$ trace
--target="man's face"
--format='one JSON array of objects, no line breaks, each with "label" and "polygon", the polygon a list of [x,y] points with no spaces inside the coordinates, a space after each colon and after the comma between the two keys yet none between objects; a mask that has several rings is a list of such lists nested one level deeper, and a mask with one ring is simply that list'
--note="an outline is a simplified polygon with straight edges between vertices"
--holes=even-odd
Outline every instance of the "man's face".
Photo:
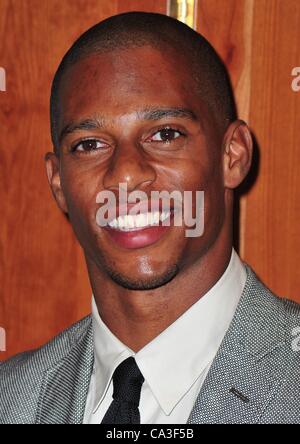
[{"label": "man's face", "polygon": [[[60,101],[61,115],[59,125],[60,132],[68,126],[60,143],[60,178],[63,195],[71,223],[89,261],[93,262],[103,275],[128,288],[137,289],[153,288],[162,285],[186,268],[197,262],[214,243],[224,222],[225,206],[222,161],[221,140],[209,111],[198,95],[185,59],[171,50],[162,52],[145,45],[145,47],[114,51],[90,56],[78,62],[69,69],[63,78],[60,90]],[[119,184],[126,184],[129,192],[138,190],[146,193],[149,198],[152,191],[194,191],[205,191],[205,227],[203,236],[194,238],[186,236],[186,226],[171,226],[163,229],[156,227],[128,232],[113,228],[100,227],[95,220],[100,204],[96,202],[97,195],[104,190],[111,190],[118,200]]]}]

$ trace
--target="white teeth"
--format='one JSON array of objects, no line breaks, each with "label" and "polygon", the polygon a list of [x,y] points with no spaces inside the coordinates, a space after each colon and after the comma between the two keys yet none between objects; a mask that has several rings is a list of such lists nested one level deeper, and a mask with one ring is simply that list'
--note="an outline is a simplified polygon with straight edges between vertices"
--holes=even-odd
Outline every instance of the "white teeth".
[{"label": "white teeth", "polygon": [[162,222],[169,218],[170,214],[170,212],[167,212],[163,211],[160,216],[160,221]]},{"label": "white teeth", "polygon": [[108,224],[113,228],[117,228],[118,223],[116,219],[114,219]]},{"label": "white teeth", "polygon": [[170,212],[162,212],[156,211],[154,212],[149,212],[136,215],[130,215],[120,216],[112,220],[108,224],[111,228],[118,229],[124,231],[128,231],[136,229],[140,229],[149,226],[154,225],[158,225],[160,221],[162,222],[170,216]]},{"label": "white teeth", "polygon": [[152,224],[159,224],[160,218],[160,213],[158,212],[154,212],[156,213],[152,213]]}]

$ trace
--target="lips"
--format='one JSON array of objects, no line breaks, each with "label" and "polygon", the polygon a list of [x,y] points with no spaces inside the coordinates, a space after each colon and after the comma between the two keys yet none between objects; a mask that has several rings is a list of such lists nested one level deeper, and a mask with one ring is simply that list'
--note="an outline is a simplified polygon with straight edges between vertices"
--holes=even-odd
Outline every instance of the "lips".
[{"label": "lips", "polygon": [[142,248],[158,242],[171,228],[171,223],[174,213],[172,209],[168,212],[160,211],[162,212],[154,211],[141,213],[135,216],[129,215],[119,216],[110,222],[110,224],[104,227],[105,231],[114,242],[120,247],[130,249]]}]

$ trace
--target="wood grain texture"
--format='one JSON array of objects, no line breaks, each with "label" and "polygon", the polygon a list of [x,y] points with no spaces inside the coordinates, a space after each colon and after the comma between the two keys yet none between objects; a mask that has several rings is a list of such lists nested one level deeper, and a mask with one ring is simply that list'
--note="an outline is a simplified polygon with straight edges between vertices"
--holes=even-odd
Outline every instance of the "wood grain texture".
[{"label": "wood grain texture", "polygon": [[70,45],[84,30],[108,16],[131,10],[165,11],[165,1],[69,0],[50,0],[46,1],[30,0],[0,0],[0,63],[7,71],[7,91],[0,94],[0,193],[1,211],[0,236],[0,326],[5,328],[7,335],[7,353],[0,353],[0,361],[20,351],[36,347],[50,339],[60,331],[90,312],[91,291],[81,250],[67,222],[56,207],[48,186],[44,164],[44,154],[51,149],[48,107],[51,81],[60,60]]},{"label": "wood grain texture", "polygon": [[300,270],[298,266],[300,259],[300,237],[299,233],[300,205],[299,191],[300,181],[300,128],[299,124],[300,110],[300,93],[293,92],[291,88],[292,79],[291,74],[292,68],[300,65],[300,2],[296,0],[261,0],[255,2],[253,21],[252,46],[252,68],[250,116],[250,123],[258,141],[260,156],[258,180],[247,196],[247,208],[245,220],[245,247],[244,256],[246,260],[254,265],[258,273],[275,292],[300,302]]},{"label": "wood grain texture", "polygon": [[236,97],[240,117],[248,121],[257,141],[254,167],[251,173],[252,187],[245,187],[246,193],[242,195],[239,205],[240,226],[239,231],[239,250],[242,257],[251,265],[266,284],[276,293],[300,302],[300,272],[297,266],[300,258],[300,237],[298,231],[300,215],[300,201],[299,197],[300,133],[299,119],[300,113],[300,93],[293,92],[291,88],[291,72],[293,67],[300,66],[300,2],[296,0],[218,0],[199,0],[198,15],[198,31],[205,35],[217,50],[224,61],[230,73]]},{"label": "wood grain texture", "polygon": [[[230,75],[235,96],[239,118],[249,122],[251,89],[252,47],[252,37],[254,4],[255,0],[228,0],[225,4],[224,0],[199,0],[198,5],[197,30],[208,39],[217,51],[227,68]],[[247,196],[241,195],[236,198],[234,223],[235,227],[234,231],[235,243],[235,247],[243,257],[245,247],[244,244],[246,239],[245,228],[246,207],[247,203]]]},{"label": "wood grain texture", "polygon": [[199,0],[198,7],[197,30],[208,39],[217,51],[228,69],[237,101],[237,105],[241,118],[248,119],[249,112],[251,65],[249,62],[251,57],[251,36],[253,5],[253,0],[213,0]]}]

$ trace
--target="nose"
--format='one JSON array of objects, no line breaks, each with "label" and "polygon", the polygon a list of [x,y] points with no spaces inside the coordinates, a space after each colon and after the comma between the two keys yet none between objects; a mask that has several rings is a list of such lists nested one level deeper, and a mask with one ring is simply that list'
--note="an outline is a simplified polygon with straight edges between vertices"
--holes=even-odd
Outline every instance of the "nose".
[{"label": "nose", "polygon": [[114,154],[111,159],[109,166],[104,176],[103,183],[105,189],[118,190],[120,183],[126,183],[128,192],[135,190],[142,190],[155,181],[156,177],[156,173],[155,170],[146,157],[146,154],[142,152],[142,148],[129,143],[123,143],[122,146],[117,147]]}]

